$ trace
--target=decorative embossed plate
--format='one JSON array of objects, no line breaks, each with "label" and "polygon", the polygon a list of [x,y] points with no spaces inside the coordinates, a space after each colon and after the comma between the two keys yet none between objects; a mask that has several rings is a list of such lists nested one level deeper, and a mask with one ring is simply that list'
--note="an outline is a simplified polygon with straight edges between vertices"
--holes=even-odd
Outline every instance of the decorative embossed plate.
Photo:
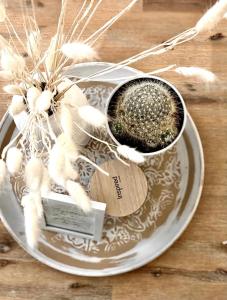
[{"label": "decorative embossed plate", "polygon": [[[0,196],[1,217],[6,227],[19,244],[29,253],[40,261],[56,269],[73,274],[87,276],[107,276],[126,272],[144,265],[157,257],[172,245],[184,230],[190,221],[198,205],[203,184],[204,170],[203,152],[198,132],[189,114],[186,129],[182,137],[173,149],[163,154],[146,160],[142,168],[148,180],[149,188],[147,198],[143,206],[131,216],[120,218],[106,216],[102,241],[96,242],[64,234],[58,234],[43,231],[38,250],[34,251],[28,248],[25,240],[22,209],[17,199],[25,192],[24,182],[20,180],[12,181],[12,185],[6,187]],[[82,87],[87,95],[91,104],[104,110],[107,98],[116,84],[122,81],[128,76],[133,76],[139,73],[134,69],[126,67],[105,75],[105,79],[97,76],[93,82],[83,83]],[[85,151],[87,156],[99,164],[113,157],[104,146],[90,139]],[[0,140],[1,150],[17,131],[10,115],[6,114],[0,126]],[[111,64],[103,63],[88,63],[79,65],[73,69],[67,70],[67,74],[71,76],[76,74],[83,77],[103,69]],[[82,183],[89,192],[89,183],[94,170],[89,164],[81,161],[77,164]],[[95,132],[96,135],[107,138],[106,132]],[[64,192],[60,187],[54,186],[55,191]]]}]

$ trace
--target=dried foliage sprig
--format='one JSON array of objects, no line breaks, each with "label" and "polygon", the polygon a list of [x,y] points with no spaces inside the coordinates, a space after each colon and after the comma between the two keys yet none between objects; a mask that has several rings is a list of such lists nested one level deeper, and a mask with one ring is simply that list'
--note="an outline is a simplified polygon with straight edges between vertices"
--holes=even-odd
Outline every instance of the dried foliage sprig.
[{"label": "dried foliage sprig", "polygon": [[223,19],[225,14],[227,11],[227,1],[225,0],[218,0],[200,19],[197,23],[195,27],[198,33],[211,30]]},{"label": "dried foliage sprig", "polygon": [[206,69],[197,67],[179,67],[175,69],[175,72],[186,77],[193,77],[200,80],[200,81],[207,82],[214,82],[217,78],[217,76],[212,72]]},{"label": "dried foliage sprig", "polygon": [[[23,25],[26,37],[26,42],[21,39],[9,17],[2,1],[0,1],[0,22],[4,23],[9,34],[9,41],[0,35],[1,64],[0,79],[9,82],[4,88],[5,92],[13,96],[9,109],[11,116],[16,117],[23,113],[27,118],[24,126],[16,137],[3,149],[0,162],[0,184],[3,184],[8,174],[13,176],[23,171],[24,177],[29,193],[21,199],[24,208],[26,236],[29,246],[33,248],[37,246],[40,230],[39,225],[42,212],[41,194],[50,191],[51,181],[64,187],[79,206],[87,213],[90,209],[90,199],[79,182],[78,174],[74,167],[74,163],[81,158],[108,176],[104,170],[80,153],[80,135],[84,134],[106,145],[109,150],[123,163],[129,165],[121,158],[125,158],[137,163],[143,163],[144,157],[136,150],[124,145],[118,147],[95,137],[90,133],[86,126],[101,127],[106,123],[106,116],[96,109],[88,105],[86,97],[78,85],[79,82],[89,80],[99,75],[104,75],[145,58],[149,56],[159,55],[172,49],[176,46],[191,40],[200,33],[211,29],[217,24],[227,11],[227,1],[219,0],[198,22],[195,26],[160,44],[152,47],[101,71],[79,79],[73,82],[64,77],[64,69],[68,63],[75,63],[97,59],[98,55],[93,47],[96,42],[116,21],[136,4],[138,0],[132,0],[119,12],[96,31],[83,40],[82,38],[91,20],[102,3],[102,0],[85,0],[76,14],[72,25],[69,31],[65,33],[65,24],[67,5],[67,0],[62,0],[62,8],[58,20],[56,33],[51,39],[47,51],[42,49],[42,39],[36,19],[34,1],[32,0],[32,14],[30,15],[26,6],[22,5],[23,17]],[[175,65],[151,72],[150,74],[172,70],[184,76],[194,76],[208,82],[214,81],[215,77],[211,72],[197,68],[175,68]],[[27,64],[15,44],[19,44],[28,54],[31,64]]]}]

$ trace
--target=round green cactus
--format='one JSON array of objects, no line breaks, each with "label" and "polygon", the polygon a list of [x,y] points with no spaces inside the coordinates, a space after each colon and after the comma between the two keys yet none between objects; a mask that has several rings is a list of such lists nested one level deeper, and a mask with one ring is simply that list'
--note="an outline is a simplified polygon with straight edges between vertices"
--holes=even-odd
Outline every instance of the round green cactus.
[{"label": "round green cactus", "polygon": [[117,139],[121,137],[126,137],[139,143],[142,143],[146,148],[157,149],[162,149],[171,143],[177,136],[179,132],[179,108],[176,100],[176,96],[171,89],[160,81],[142,79],[125,86],[115,101],[115,108],[114,116],[112,116],[111,126],[111,130],[113,134]]}]

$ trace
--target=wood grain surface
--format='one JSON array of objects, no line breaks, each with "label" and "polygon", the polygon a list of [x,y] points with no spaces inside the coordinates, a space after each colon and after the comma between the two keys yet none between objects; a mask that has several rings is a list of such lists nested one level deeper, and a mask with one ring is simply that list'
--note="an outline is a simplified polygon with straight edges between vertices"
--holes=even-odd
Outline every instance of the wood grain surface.
[{"label": "wood grain surface", "polygon": [[[88,300],[92,299],[109,300],[131,300],[135,299],[148,300],[210,300],[227,300],[227,247],[222,246],[221,241],[227,239],[227,100],[227,21],[223,21],[214,31],[202,36],[163,55],[138,62],[135,66],[144,71],[149,71],[175,63],[182,66],[194,65],[207,68],[215,72],[219,76],[219,81],[211,86],[197,83],[192,80],[186,80],[177,75],[170,72],[166,73],[164,77],[172,82],[182,93],[186,101],[187,106],[200,132],[204,148],[206,169],[204,189],[198,209],[192,221],[180,239],[165,253],[153,262],[138,270],[123,275],[107,278],[84,278],[61,273],[41,264],[24,252],[0,224],[0,300],[22,299],[49,300]],[[175,0],[173,5],[173,1],[141,0],[133,9],[116,24],[96,45],[102,60],[116,62],[164,40],[192,26],[206,9],[212,1],[186,0]],[[44,37],[44,44],[48,44],[48,38],[53,36],[60,7],[60,0],[36,0],[39,23]],[[85,35],[88,35],[129,1],[123,0],[103,0],[103,4],[97,12]],[[22,32],[19,0],[8,0],[8,7],[10,14],[20,33]],[[70,0],[68,24],[70,24],[75,9],[82,1],[76,0]],[[3,93],[1,98],[0,113],[1,117],[5,113],[9,100]],[[7,30],[1,26],[0,33],[7,37]]]},{"label": "wood grain surface", "polygon": [[137,211],[141,207],[145,200],[147,196],[148,188],[147,180],[145,175],[141,168],[135,164],[131,164],[127,167],[118,160],[111,160],[106,162],[101,165],[102,169],[109,173],[109,176],[107,176],[97,170],[95,172],[91,179],[90,186],[90,196],[92,199],[96,199],[96,201],[105,202],[107,205],[106,213],[111,216],[120,217],[127,216]]}]

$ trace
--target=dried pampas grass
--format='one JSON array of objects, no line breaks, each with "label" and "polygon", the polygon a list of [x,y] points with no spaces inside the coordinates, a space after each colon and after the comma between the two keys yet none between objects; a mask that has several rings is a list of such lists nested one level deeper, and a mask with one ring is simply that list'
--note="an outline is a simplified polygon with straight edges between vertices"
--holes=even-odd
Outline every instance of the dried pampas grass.
[{"label": "dried pampas grass", "polygon": [[23,158],[23,154],[22,153],[18,148],[14,147],[13,147],[8,150],[6,159],[6,163],[8,171],[13,175],[19,172],[21,168]]},{"label": "dried pampas grass", "polygon": [[85,191],[81,185],[77,182],[71,181],[73,180],[68,180],[66,183],[66,188],[69,194],[75,203],[77,205],[85,212],[87,213],[90,212],[91,208],[91,204],[90,199]]},{"label": "dried pampas grass", "polygon": [[89,124],[90,124],[95,127],[99,127],[103,126],[106,122],[107,121],[106,117],[102,112],[95,108],[89,105],[85,105],[78,108],[78,110],[79,116]]},{"label": "dried pampas grass", "polygon": [[7,175],[7,171],[6,164],[4,161],[4,160],[1,159],[0,162],[0,186],[4,183]]},{"label": "dried pampas grass", "polygon": [[64,152],[68,157],[72,159],[76,159],[76,158],[79,154],[79,150],[76,146],[71,137],[67,136],[66,134],[62,133],[62,134],[58,136],[57,141],[58,146],[62,148]]},{"label": "dried pampas grass", "polygon": [[79,155],[79,152],[78,152],[76,147],[71,139],[64,134],[61,134],[58,138],[56,143],[52,149],[49,161],[49,168],[48,168],[51,178],[58,184],[65,186],[66,181],[70,179],[74,180],[78,179],[78,175],[77,171],[73,168],[72,161],[76,160]]},{"label": "dried pampas grass", "polygon": [[41,186],[41,194],[47,194],[51,189],[51,184],[50,179],[47,168],[45,166],[43,169],[43,174]]},{"label": "dried pampas grass", "polygon": [[14,97],[13,95],[12,101],[9,107],[9,114],[10,112],[11,116],[15,116],[19,114],[23,111],[25,111],[26,107],[24,100],[24,97],[23,96],[15,95]]},{"label": "dried pampas grass", "polygon": [[57,35],[55,35],[51,40],[49,47],[45,54],[45,65],[49,73],[54,71],[55,67],[55,63],[57,47]]},{"label": "dried pampas grass", "polygon": [[224,16],[227,11],[227,0],[218,0],[202,17],[197,23],[195,27],[195,28],[197,31],[199,33],[212,30],[221,20]]},{"label": "dried pampas grass", "polygon": [[22,94],[22,90],[20,86],[16,85],[7,85],[3,87],[3,90],[7,93],[13,95],[20,95]]},{"label": "dried pampas grass", "polygon": [[2,51],[1,56],[1,66],[3,70],[10,72],[19,76],[21,76],[21,74],[23,74],[25,67],[25,61],[23,57],[14,53],[8,48],[4,48]]},{"label": "dried pampas grass", "polygon": [[3,2],[3,0],[1,0],[0,3],[0,22],[4,22],[6,18],[6,13],[5,6]]},{"label": "dried pampas grass", "polygon": [[131,161],[139,164],[144,162],[144,158],[142,154],[134,149],[129,147],[125,145],[121,145],[117,147],[117,152],[127,159],[129,159]]},{"label": "dried pampas grass", "polygon": [[73,59],[76,63],[87,61],[93,61],[97,59],[98,57],[98,55],[96,51],[90,46],[81,42],[74,42],[72,43],[67,43],[62,46],[61,50],[65,56],[69,58],[69,59]]},{"label": "dried pampas grass", "polygon": [[27,99],[29,110],[32,112],[36,110],[36,102],[38,98],[39,97],[41,96],[41,92],[38,88],[34,87],[30,87],[27,91]]},{"label": "dried pampas grass", "polygon": [[87,99],[85,95],[81,89],[72,81],[66,78],[57,86],[57,89],[58,93],[63,93],[62,104],[70,106],[74,108],[79,106],[87,104]]},{"label": "dried pampas grass", "polygon": [[48,169],[49,175],[52,180],[56,183],[62,186],[65,186],[64,168],[65,164],[65,156],[63,150],[56,144],[55,144],[52,149],[49,156]]},{"label": "dried pampas grass", "polygon": [[37,247],[40,234],[39,217],[37,209],[36,201],[34,200],[34,196],[30,195],[24,196],[21,203],[24,209],[24,217],[25,229],[26,239],[28,244],[30,248],[34,249]]},{"label": "dried pampas grass", "polygon": [[194,77],[204,82],[214,82],[217,78],[215,74],[208,70],[203,68],[195,67],[179,67],[175,69],[175,72],[186,77]]},{"label": "dried pampas grass", "polygon": [[25,174],[26,184],[30,191],[39,191],[42,183],[44,167],[42,160],[38,158],[34,157],[30,159],[26,165],[25,172]]},{"label": "dried pampas grass", "polygon": [[39,57],[41,53],[41,36],[39,31],[34,31],[29,34],[27,44],[27,48],[29,56],[36,58],[36,59],[39,58]]},{"label": "dried pampas grass", "polygon": [[64,173],[66,179],[70,179],[74,181],[79,179],[79,175],[77,171],[74,168],[71,161],[70,160],[66,158],[65,160]]}]

